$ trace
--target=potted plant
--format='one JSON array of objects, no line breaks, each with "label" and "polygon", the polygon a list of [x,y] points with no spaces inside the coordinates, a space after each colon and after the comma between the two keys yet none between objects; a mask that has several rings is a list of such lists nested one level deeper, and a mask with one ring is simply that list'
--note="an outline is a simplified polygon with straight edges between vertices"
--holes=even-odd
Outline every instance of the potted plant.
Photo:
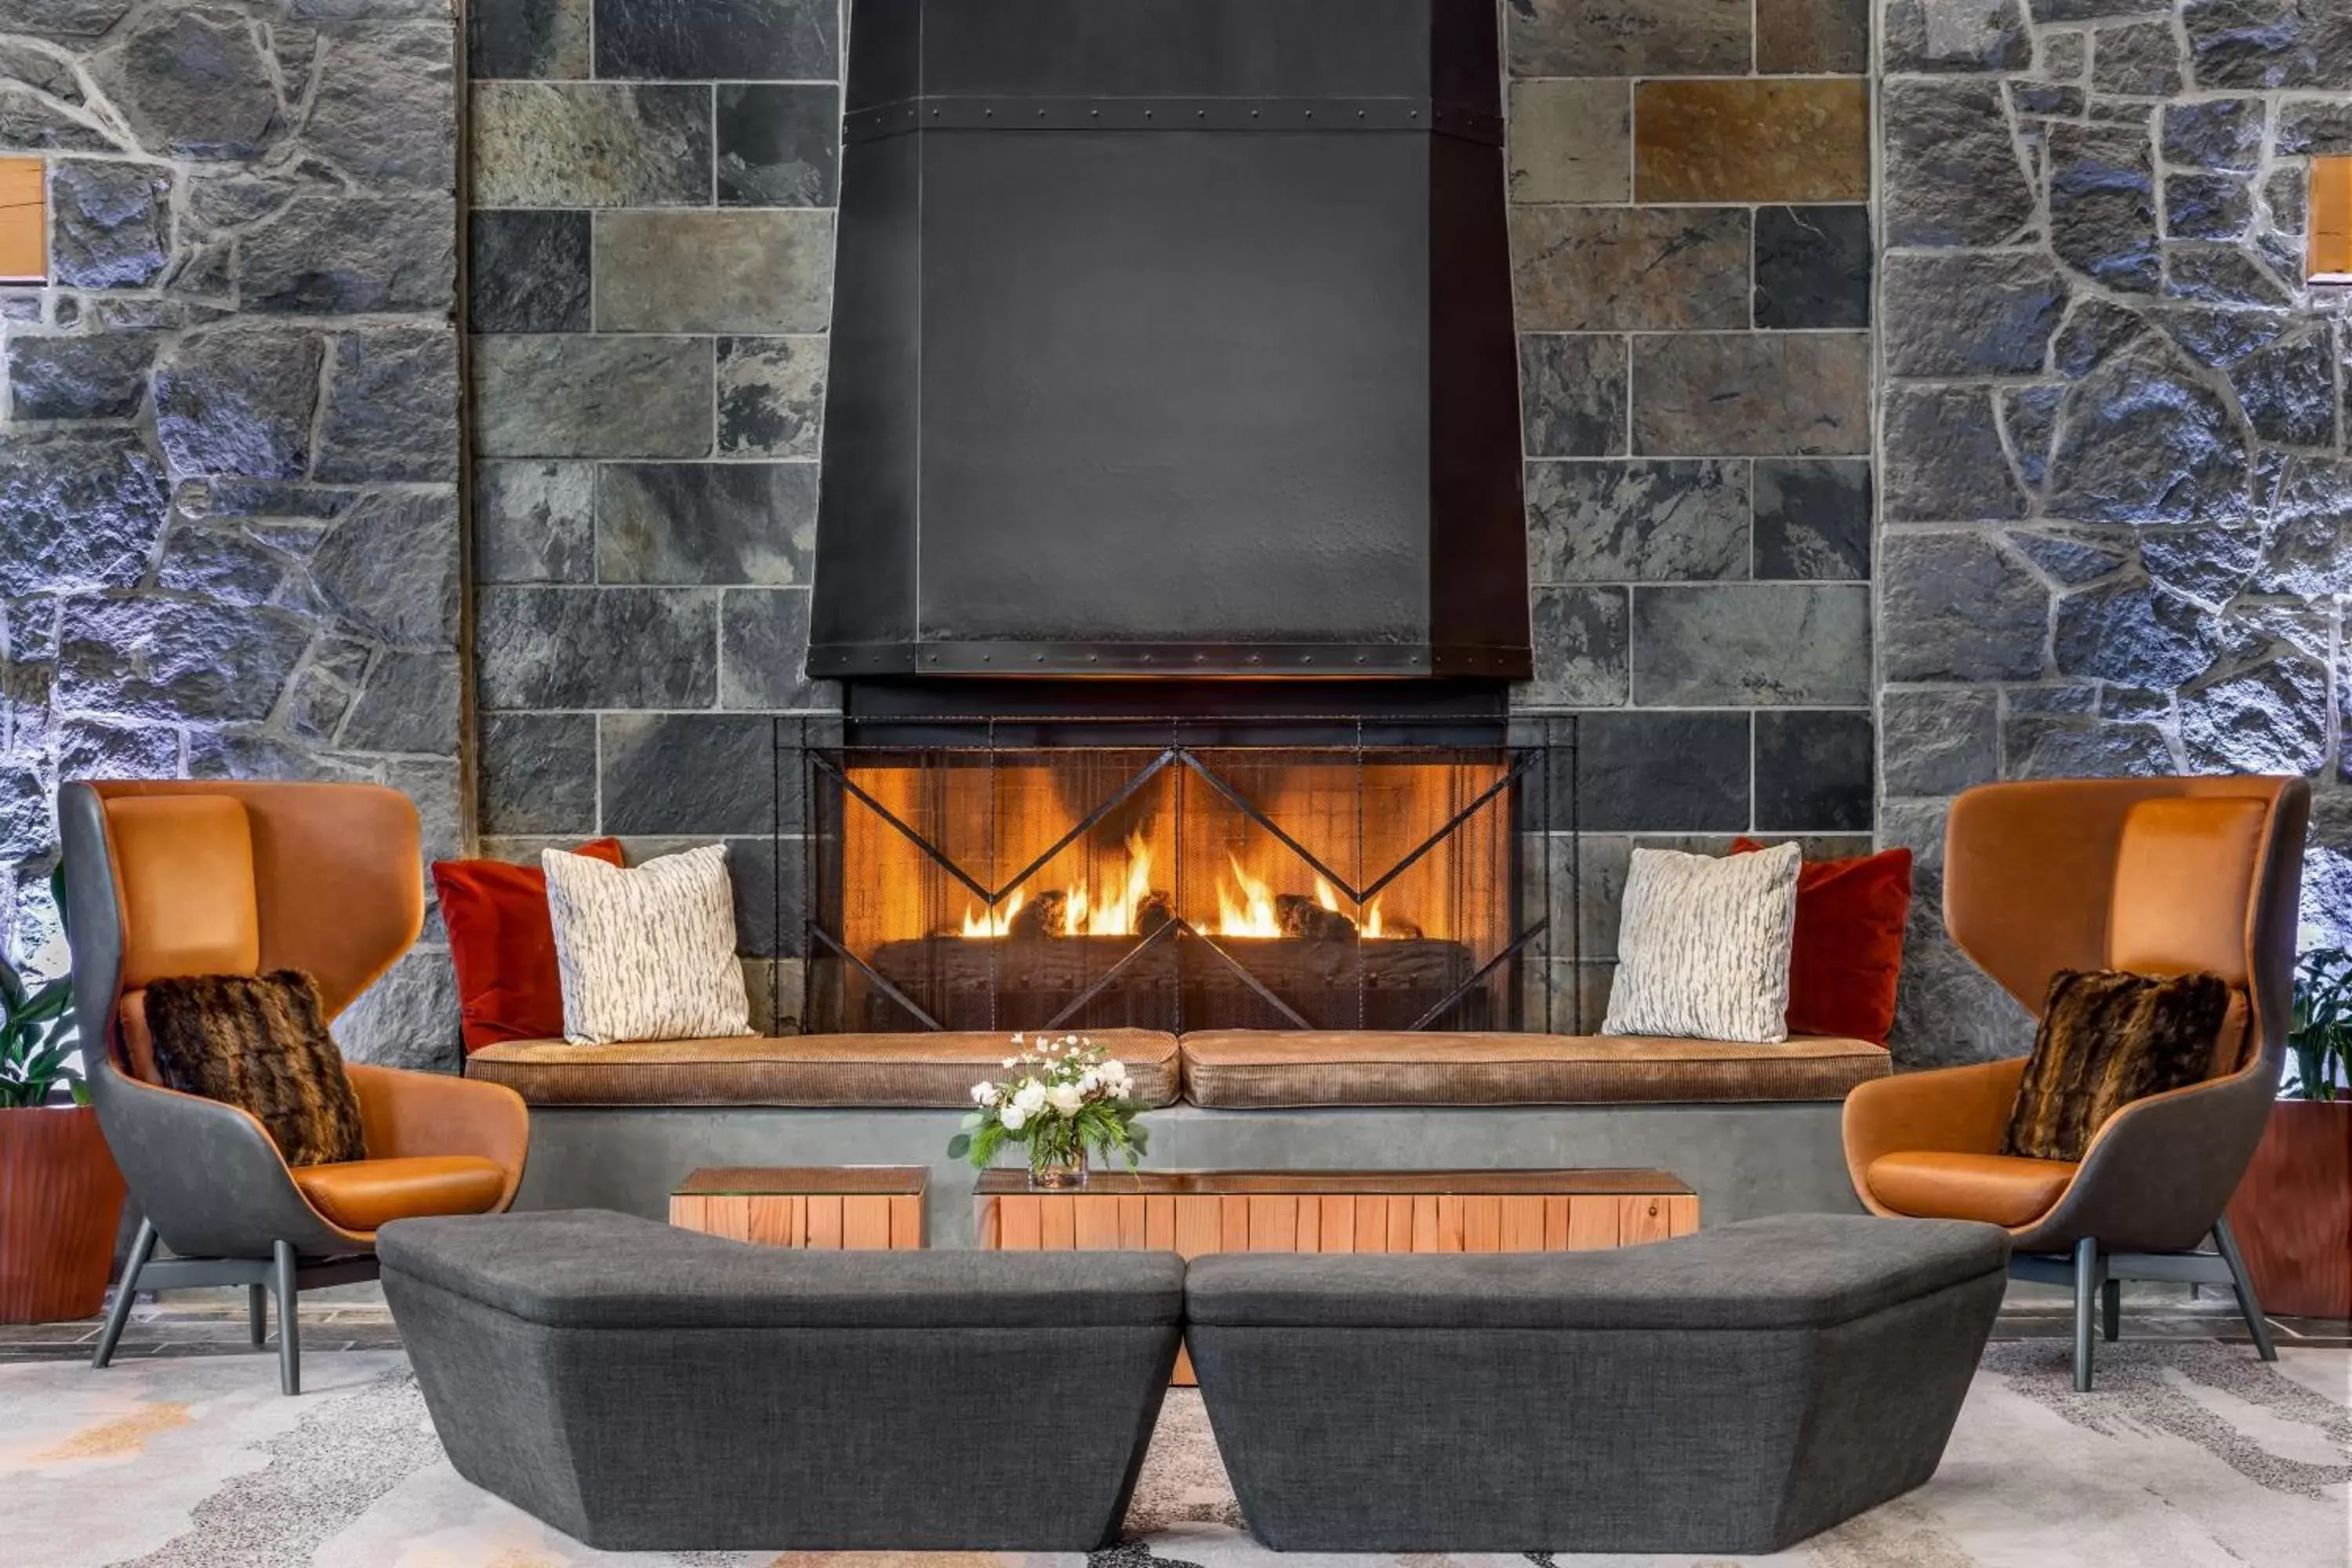
[{"label": "potted plant", "polygon": [[104,1303],[125,1186],[104,1142],[79,1069],[69,977],[33,986],[0,957],[0,1322],[62,1321],[93,1316]]},{"label": "potted plant", "polygon": [[984,1170],[1006,1143],[1025,1144],[1032,1185],[1047,1191],[1084,1185],[1089,1150],[1107,1159],[1118,1154],[1131,1169],[1148,1144],[1148,1131],[1135,1121],[1144,1107],[1135,1100],[1128,1069],[1084,1037],[1075,1035],[1027,1044],[1018,1033],[1012,1037],[1016,1052],[1002,1063],[1010,1075],[1003,1081],[977,1083],[971,1091],[977,1109],[968,1114],[948,1147],[950,1158],[966,1158]]},{"label": "potted plant", "polygon": [[2268,1312],[2336,1318],[2352,1316],[2352,1094],[2344,1084],[2347,1062],[2352,1062],[2352,952],[2333,947],[2305,952],[2297,963],[2288,1039],[2292,1070],[2252,1162],[2231,1204],[2229,1216],[2262,1304]]}]

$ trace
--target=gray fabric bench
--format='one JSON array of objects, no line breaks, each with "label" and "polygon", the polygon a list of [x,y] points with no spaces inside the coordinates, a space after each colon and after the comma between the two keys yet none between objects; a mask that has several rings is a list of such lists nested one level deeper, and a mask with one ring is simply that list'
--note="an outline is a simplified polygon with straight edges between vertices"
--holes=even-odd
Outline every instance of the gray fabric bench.
[{"label": "gray fabric bench", "polygon": [[1223,1255],[1194,1260],[1187,1282],[1188,1339],[1202,1393],[1244,1517],[1259,1539],[1280,1551],[1771,1552],[1924,1483],[1937,1466],[2003,1295],[2006,1233],[1975,1223],[1811,1215],[1759,1219],[1622,1251],[1481,1257]]},{"label": "gray fabric bench", "polygon": [[572,1211],[495,1217],[399,1221],[379,1235],[383,1282],[438,1434],[460,1475],[600,1550],[850,1548],[1080,1551],[1105,1546],[1118,1531],[1181,1341],[1183,1265],[1172,1253],[795,1252],[759,1248],[615,1213]]}]

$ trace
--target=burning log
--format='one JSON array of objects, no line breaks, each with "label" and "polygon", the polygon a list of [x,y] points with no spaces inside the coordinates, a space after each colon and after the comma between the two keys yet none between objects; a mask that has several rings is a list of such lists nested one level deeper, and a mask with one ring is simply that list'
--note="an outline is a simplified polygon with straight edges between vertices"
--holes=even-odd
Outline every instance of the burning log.
[{"label": "burning log", "polygon": [[1326,909],[1311,897],[1287,893],[1277,895],[1275,901],[1281,931],[1286,937],[1309,941],[1351,941],[1358,931],[1355,921],[1337,910]]},{"label": "burning log", "polygon": [[1068,900],[1066,893],[1058,890],[1042,891],[1020,907],[1013,915],[1007,926],[1007,934],[1013,939],[1058,938],[1068,935]]},{"label": "burning log", "polygon": [[1171,898],[1164,891],[1152,891],[1138,906],[1135,916],[1134,931],[1138,937],[1149,937],[1173,921],[1175,917]]}]

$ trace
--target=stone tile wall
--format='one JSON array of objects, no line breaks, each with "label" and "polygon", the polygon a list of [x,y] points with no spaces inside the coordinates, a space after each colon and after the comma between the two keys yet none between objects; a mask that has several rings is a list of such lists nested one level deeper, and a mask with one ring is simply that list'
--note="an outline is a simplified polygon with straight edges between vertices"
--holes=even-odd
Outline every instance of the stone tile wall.
[{"label": "stone tile wall", "polygon": [[[774,715],[832,711],[838,691],[803,678],[837,183],[842,16],[834,0],[476,0],[470,8],[469,290],[479,828],[487,852],[520,858],[599,832],[622,836],[634,858],[717,838],[730,843],[754,1006],[765,1008],[773,978],[788,1010],[797,1005],[797,913],[776,918]],[[782,868],[782,888],[797,900],[797,861]]]},{"label": "stone tile wall", "polygon": [[[430,853],[461,844],[457,358],[454,323],[456,107],[453,22],[442,0],[0,0],[0,151],[45,157],[53,247],[47,287],[0,289],[6,404],[0,420],[0,935],[14,957],[45,970],[62,961],[45,888],[56,837],[52,802],[60,777],[159,776],[369,779],[402,787],[419,804]],[[362,1058],[453,1065],[456,1012],[444,945],[438,929],[338,1026],[346,1047]]]},{"label": "stone tile wall", "polygon": [[1872,691],[1872,243],[1869,0],[1507,0],[1510,178],[1537,679],[1513,694],[1521,715],[1581,714],[1580,854],[1570,856],[1563,805],[1527,853],[1564,907],[1574,865],[1581,875],[1583,974],[1574,973],[1564,935],[1531,995],[1531,1018],[1597,1027],[1611,969],[1622,876],[1634,843],[1720,851],[1736,834],[1806,837],[1812,855],[1866,849],[1874,822]]},{"label": "stone tile wall", "polygon": [[2301,285],[2307,159],[2352,149],[2352,6],[2299,0],[1883,0],[1882,242],[1881,835],[1919,849],[1926,868],[1901,1004],[1900,1049],[1913,1062],[1968,1059],[2021,1049],[2027,1019],[1942,938],[1936,861],[1948,798],[1990,779],[2244,771],[2307,773],[2318,784],[2305,917],[2340,941],[2352,912],[2352,795],[2341,790],[2342,597],[2352,586],[2352,470],[2343,401],[2347,293]]}]

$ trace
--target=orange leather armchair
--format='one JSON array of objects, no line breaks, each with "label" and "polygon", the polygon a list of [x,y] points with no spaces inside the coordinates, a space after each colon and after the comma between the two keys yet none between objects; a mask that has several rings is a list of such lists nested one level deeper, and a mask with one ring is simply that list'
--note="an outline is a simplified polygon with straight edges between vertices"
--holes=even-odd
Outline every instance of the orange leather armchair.
[{"label": "orange leather armchair", "polygon": [[[1879,1215],[1975,1219],[2006,1226],[2013,1237],[2012,1274],[2075,1287],[2075,1385],[2091,1387],[2094,1310],[2103,1304],[2105,1338],[2116,1337],[2122,1278],[2231,1285],[2263,1359],[2275,1359],[2265,1322],[2222,1215],[2264,1129],[2279,1079],[2290,1004],[2308,786],[2296,777],[2223,777],[2002,784],[1969,791],[1952,805],[1943,861],[1945,922],[1961,951],[2038,1017],[2057,971],[2111,968],[2154,973],[2219,973],[2237,989],[2210,1081],[2129,1104],[2098,1130],[2079,1163],[2002,1156],[1999,1149],[2026,1058],[1906,1074],[1860,1086],[1844,1104],[1843,1138],[1851,1176],[1863,1203]],[[2210,1234],[2215,1251],[2192,1251]]]},{"label": "orange leather armchair", "polygon": [[[96,1349],[94,1365],[108,1364],[137,1289],[247,1283],[254,1344],[266,1337],[265,1292],[278,1297],[281,1387],[299,1392],[298,1290],[374,1277],[374,1231],[396,1217],[499,1211],[513,1200],[528,1149],[527,1110],[511,1089],[445,1076],[355,1065],[348,1070],[361,1109],[368,1158],[356,1162],[289,1168],[260,1122],[241,1109],[161,1087],[145,1024],[144,988],[157,978],[299,968],[313,975],[331,1020],[406,952],[422,928],[423,889],[416,812],[403,795],[374,785],[142,781],[66,784],[59,795],[78,1016],[100,1124],[143,1216]],[[159,1239],[174,1256],[154,1258]]]}]

